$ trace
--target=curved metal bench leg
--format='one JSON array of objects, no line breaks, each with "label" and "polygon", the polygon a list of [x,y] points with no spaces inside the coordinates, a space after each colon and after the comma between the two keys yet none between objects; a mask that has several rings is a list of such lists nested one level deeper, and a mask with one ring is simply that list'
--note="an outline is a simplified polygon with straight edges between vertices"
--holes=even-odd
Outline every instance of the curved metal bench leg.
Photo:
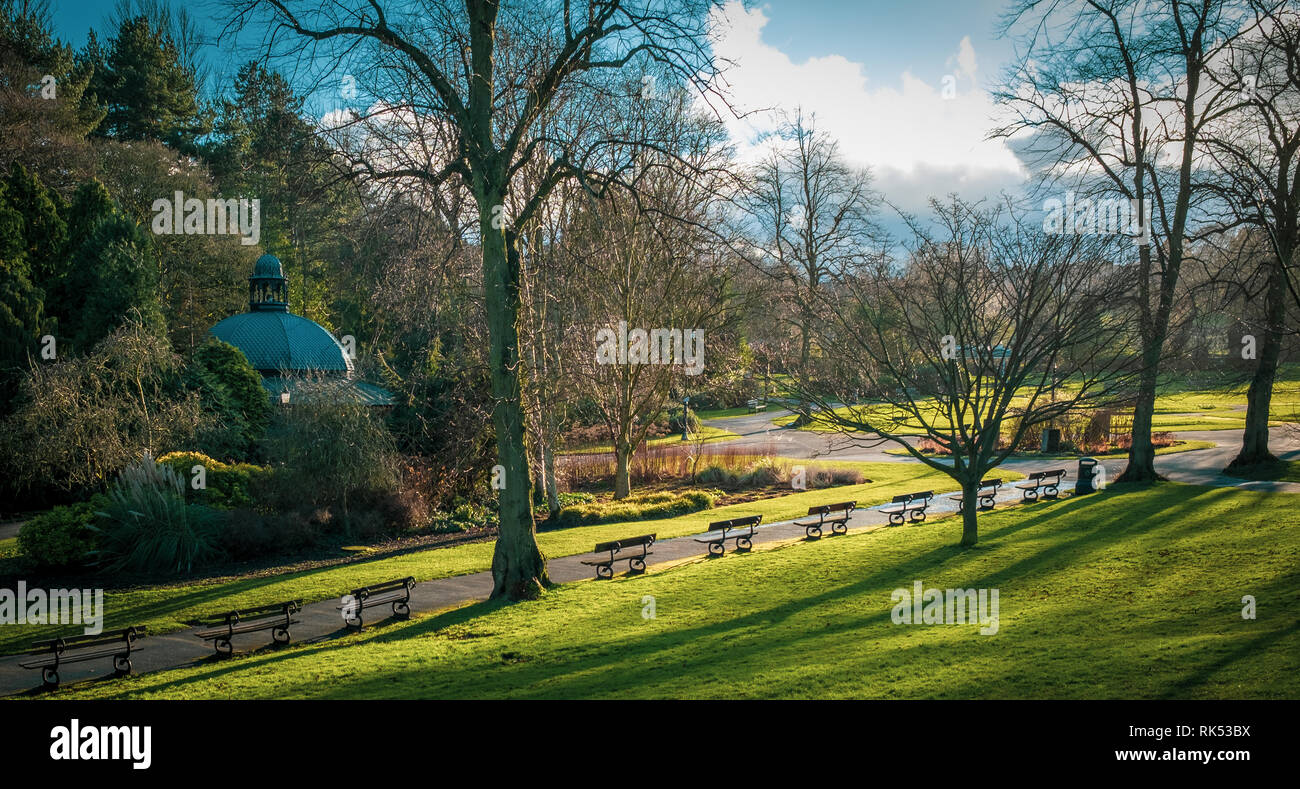
[{"label": "curved metal bench leg", "polygon": [[718,557],[724,555],[725,551],[725,545],[720,541],[718,542],[713,542],[708,544],[708,554],[711,556]]},{"label": "curved metal bench leg", "polygon": [[639,557],[629,559],[629,572],[642,573],[646,571],[646,565],[643,559]]},{"label": "curved metal bench leg", "polygon": [[129,656],[125,655],[116,655],[114,658],[114,667],[116,675],[120,677],[128,675],[132,672],[133,665]]},{"label": "curved metal bench leg", "polygon": [[42,667],[42,681],[45,688],[51,690],[57,688],[60,683],[60,676],[57,670],[53,667]]},{"label": "curved metal bench leg", "polygon": [[214,648],[219,656],[230,656],[233,652],[233,645],[229,636],[221,636],[214,639]]},{"label": "curved metal bench leg", "polygon": [[596,570],[598,578],[605,579],[611,579],[613,576],[612,564],[602,564],[597,566]]},{"label": "curved metal bench leg", "polygon": [[399,600],[393,602],[391,607],[394,615],[403,618],[409,618],[411,611],[408,602]]},{"label": "curved metal bench leg", "polygon": [[903,514],[900,512],[889,512],[889,519],[890,525],[902,525],[904,522]]},{"label": "curved metal bench leg", "polygon": [[741,537],[736,540],[736,547],[737,551],[748,551],[752,549],[752,543],[750,539],[745,537]]},{"label": "curved metal bench leg", "polygon": [[819,539],[822,535],[822,530],[816,526],[808,526],[806,529],[806,538],[811,539]]},{"label": "curved metal bench leg", "polygon": [[272,629],[273,640],[278,644],[284,645],[289,643],[291,639],[288,627],[286,626],[279,626]]},{"label": "curved metal bench leg", "polygon": [[1057,498],[1059,494],[1059,490],[1057,486],[1053,485],[1051,486],[1047,486],[1044,490],[1044,496],[1047,498]]}]

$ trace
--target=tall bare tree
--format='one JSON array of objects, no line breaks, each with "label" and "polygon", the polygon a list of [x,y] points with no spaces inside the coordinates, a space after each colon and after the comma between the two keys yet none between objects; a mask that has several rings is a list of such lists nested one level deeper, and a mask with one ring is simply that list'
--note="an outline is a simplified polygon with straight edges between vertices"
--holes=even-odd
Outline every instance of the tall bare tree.
[{"label": "tall bare tree", "polygon": [[877,201],[871,190],[869,172],[851,167],[839,152],[837,140],[816,127],[815,119],[796,110],[769,139],[770,149],[750,173],[750,188],[744,194],[745,207],[753,222],[759,247],[758,267],[772,278],[776,298],[785,308],[775,313],[797,336],[800,363],[806,366],[812,353],[815,295],[834,272],[845,272],[868,262],[878,232],[871,219]]},{"label": "tall bare tree", "polygon": [[1241,30],[1245,17],[1239,4],[1226,0],[1172,0],[1163,4],[1140,0],[1092,0],[1071,4],[1034,0],[1019,0],[1005,16],[1004,29],[1018,44],[1017,58],[994,97],[1015,116],[993,136],[1021,136],[1020,149],[1042,173],[1044,189],[1075,188],[1090,199],[1119,198],[1130,204],[1139,229],[1137,299],[1144,374],[1136,396],[1132,443],[1122,481],[1156,479],[1152,427],[1159,369],[1169,335],[1171,315],[1199,197],[1195,177],[1207,129],[1242,103],[1240,89],[1215,85],[1206,75]]},{"label": "tall bare tree", "polygon": [[1276,460],[1269,450],[1269,420],[1273,389],[1284,339],[1288,306],[1300,310],[1300,270],[1295,255],[1300,246],[1300,13],[1292,6],[1270,0],[1250,0],[1254,18],[1247,34],[1238,38],[1208,77],[1225,89],[1240,91],[1246,102],[1237,111],[1222,118],[1203,142],[1215,166],[1206,176],[1206,186],[1221,198],[1226,216],[1213,230],[1226,232],[1245,226],[1267,239],[1267,253],[1255,257],[1262,265],[1249,266],[1239,278],[1252,301],[1262,295],[1262,330],[1248,392],[1242,448],[1228,468],[1243,467]]},{"label": "tall bare tree", "polygon": [[[494,399],[493,422],[506,485],[500,490],[500,527],[493,560],[494,597],[532,597],[548,582],[532,516],[529,459],[526,450],[519,328],[521,285],[520,233],[556,185],[574,177],[594,189],[620,177],[620,162],[657,140],[634,137],[618,123],[621,113],[601,113],[610,106],[640,100],[645,87],[689,85],[711,96],[717,69],[706,38],[712,0],[423,0],[396,5],[374,0],[230,0],[233,27],[240,28],[259,17],[265,19],[268,51],[295,59],[305,68],[377,82],[383,88],[366,113],[391,119],[432,118],[449,130],[451,149],[427,156],[415,145],[368,158],[360,172],[373,179],[422,182],[466,189],[473,195],[482,257],[484,300],[490,339],[489,365]],[[536,160],[544,163],[544,175],[523,193],[517,180],[520,171]],[[625,71],[636,68],[649,79],[629,94]],[[567,120],[553,123],[563,104]]]}]

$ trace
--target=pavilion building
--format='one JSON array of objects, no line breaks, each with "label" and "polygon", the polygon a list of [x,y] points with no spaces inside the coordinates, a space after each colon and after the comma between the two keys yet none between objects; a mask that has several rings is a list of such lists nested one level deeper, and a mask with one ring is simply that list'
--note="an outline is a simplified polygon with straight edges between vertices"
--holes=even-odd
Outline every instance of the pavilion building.
[{"label": "pavilion building", "polygon": [[265,253],[256,262],[249,280],[249,311],[226,318],[210,329],[211,335],[240,349],[254,369],[258,371],[273,403],[290,404],[318,399],[322,392],[329,392],[328,397],[351,399],[368,406],[387,407],[396,403],[392,392],[357,378],[353,361],[341,343],[326,329],[308,318],[289,312],[287,280],[277,257]]}]

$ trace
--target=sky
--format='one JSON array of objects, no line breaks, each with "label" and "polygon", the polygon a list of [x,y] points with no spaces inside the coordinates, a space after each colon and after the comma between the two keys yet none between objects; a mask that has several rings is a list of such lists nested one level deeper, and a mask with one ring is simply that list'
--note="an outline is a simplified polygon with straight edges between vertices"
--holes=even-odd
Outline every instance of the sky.
[{"label": "sky", "polygon": [[[726,74],[736,106],[750,110],[778,107],[814,115],[818,126],[836,138],[850,163],[871,168],[877,189],[889,200],[907,211],[923,210],[927,198],[956,192],[967,198],[991,197],[1003,190],[1014,191],[1025,181],[1026,172],[1004,142],[984,139],[997,114],[987,92],[1012,54],[1011,43],[996,36],[996,22],[1006,0],[771,0],[744,5],[731,0],[718,17],[717,54],[736,63]],[[80,47],[91,25],[104,32],[114,4],[103,0],[52,0],[58,36]],[[771,115],[758,114],[727,123],[743,155],[752,154],[751,140],[776,122]],[[219,27],[220,11],[214,0],[201,0],[184,6],[214,38]],[[211,48],[206,59],[219,80],[243,60]]]}]

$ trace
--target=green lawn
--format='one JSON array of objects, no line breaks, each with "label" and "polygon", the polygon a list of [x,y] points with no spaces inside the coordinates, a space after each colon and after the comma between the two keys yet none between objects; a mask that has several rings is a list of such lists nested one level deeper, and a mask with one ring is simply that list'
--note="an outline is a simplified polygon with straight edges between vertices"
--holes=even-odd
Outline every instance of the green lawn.
[{"label": "green lawn", "polygon": [[[316,601],[339,597],[351,589],[410,575],[420,581],[490,570],[494,543],[484,542],[421,551],[398,556],[273,576],[105,592],[105,628],[145,623],[155,633],[182,630],[200,617],[229,610],[295,599]],[[664,539],[703,532],[711,521],[762,513],[767,523],[802,517],[812,505],[856,499],[864,506],[886,502],[898,494],[931,487],[937,492],[958,490],[949,477],[918,464],[841,462],[820,464],[858,468],[872,483],[801,492],[745,504],[721,507],[671,519],[627,522],[565,529],[540,533],[537,538],[543,552],[550,557],[588,553],[595,543],[652,532]],[[0,626],[0,654],[12,654],[25,648],[34,639],[59,635],[57,628],[27,625]]]},{"label": "green lawn", "polygon": [[[1172,446],[1157,448],[1155,455],[1173,454],[1204,449],[1214,448],[1216,444],[1212,441],[1184,441]],[[1010,459],[1070,460],[1076,459],[1081,456],[1073,455],[1044,455],[1037,453],[1013,454]],[[1095,454],[1090,456],[1106,458],[1124,457],[1128,454],[1127,450],[1115,450],[1108,452]],[[910,452],[900,447],[883,450],[888,455],[911,457]]]},{"label": "green lawn", "polygon": [[[74,689],[60,697],[193,698],[1202,698],[1300,698],[1300,500],[1294,495],[1162,483],[1143,487],[1113,485],[1102,494],[1007,509],[981,516],[982,543],[974,551],[956,548],[957,522],[952,519],[701,561],[637,577],[565,585],[532,602],[505,606],[485,603],[379,627],[347,638]],[[911,589],[915,580],[930,588],[998,589],[1000,627],[995,635],[979,635],[978,625],[904,625],[891,622],[894,588]],[[1257,619],[1242,619],[1242,595],[1257,599]],[[648,595],[654,597],[655,619],[642,618]]]},{"label": "green lawn", "polygon": [[755,413],[752,409],[747,406],[740,406],[738,407],[712,410],[698,411],[696,413],[697,417],[702,420],[708,420],[721,419],[751,415]]},{"label": "green lawn", "polygon": [[[685,442],[681,441],[680,434],[676,434],[649,439],[645,443],[647,447],[652,447],[676,445],[689,446],[697,442],[702,443],[710,443],[738,438],[738,434],[719,428],[707,426],[702,426],[698,432],[690,434],[692,440]],[[564,449],[560,454],[583,454],[608,453],[614,451],[611,444],[589,444]]]}]

